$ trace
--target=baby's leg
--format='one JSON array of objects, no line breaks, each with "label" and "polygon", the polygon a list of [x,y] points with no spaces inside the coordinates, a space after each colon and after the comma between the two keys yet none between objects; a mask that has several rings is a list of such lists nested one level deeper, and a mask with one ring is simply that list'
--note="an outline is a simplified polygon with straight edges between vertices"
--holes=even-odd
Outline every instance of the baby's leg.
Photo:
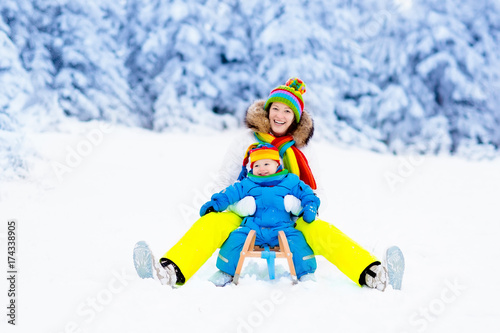
[{"label": "baby's leg", "polygon": [[240,253],[242,249],[249,232],[252,229],[245,227],[240,227],[231,233],[220,249],[218,257],[216,266],[222,271],[232,276],[234,276],[237,265],[240,257]]},{"label": "baby's leg", "polygon": [[307,243],[302,232],[292,227],[283,230],[287,238],[289,245],[291,251],[294,257],[292,257],[297,275],[297,278],[309,273],[314,273],[317,267],[316,259],[315,258],[314,253],[311,248]]}]

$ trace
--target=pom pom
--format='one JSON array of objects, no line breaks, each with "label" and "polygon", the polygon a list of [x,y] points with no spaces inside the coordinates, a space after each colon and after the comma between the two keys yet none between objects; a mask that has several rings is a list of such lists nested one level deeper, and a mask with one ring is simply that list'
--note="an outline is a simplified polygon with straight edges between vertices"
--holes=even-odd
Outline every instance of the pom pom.
[{"label": "pom pom", "polygon": [[293,89],[301,94],[301,95],[305,93],[306,91],[306,86],[304,82],[298,78],[290,78],[286,83],[285,85]]}]

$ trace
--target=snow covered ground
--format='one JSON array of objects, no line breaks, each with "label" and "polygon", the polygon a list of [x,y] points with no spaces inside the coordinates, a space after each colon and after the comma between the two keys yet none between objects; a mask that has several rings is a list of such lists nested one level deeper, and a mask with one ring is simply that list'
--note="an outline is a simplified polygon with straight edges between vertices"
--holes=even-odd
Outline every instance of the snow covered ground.
[{"label": "snow covered ground", "polygon": [[[499,235],[500,161],[471,162],[449,157],[398,157],[336,147],[324,142],[314,142],[322,168],[321,178],[326,191],[320,211],[321,218],[334,224],[380,258],[388,246],[398,244],[405,252],[407,267],[402,290],[381,292],[357,287],[324,258],[318,257],[317,280],[291,286],[285,262],[277,262],[277,280],[269,281],[262,260],[248,262],[239,286],[215,287],[207,280],[215,271],[215,254],[186,285],[176,290],[137,277],[133,268],[132,249],[137,240],[146,240],[158,257],[173,245],[197,218],[199,206],[210,196],[211,180],[235,132],[202,134],[158,133],[93,123],[75,123],[59,133],[36,134],[31,138],[45,161],[34,164],[32,183],[4,184],[0,190],[1,250],[6,251],[7,219],[17,219],[18,245],[17,326],[6,325],[6,307],[2,306],[1,332],[277,332],[499,332]],[[2,277],[0,285],[1,303],[7,302],[7,280]],[[0,266],[6,271],[5,251],[0,257]]]}]

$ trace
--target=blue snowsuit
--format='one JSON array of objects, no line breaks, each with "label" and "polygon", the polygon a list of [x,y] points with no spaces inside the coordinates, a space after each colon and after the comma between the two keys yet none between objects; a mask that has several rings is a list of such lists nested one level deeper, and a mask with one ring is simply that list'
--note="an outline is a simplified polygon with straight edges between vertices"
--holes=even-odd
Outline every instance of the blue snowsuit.
[{"label": "blue snowsuit", "polygon": [[287,238],[298,278],[305,274],[312,273],[316,270],[317,264],[312,250],[307,243],[302,233],[294,228],[294,223],[291,218],[291,214],[285,210],[284,199],[285,195],[292,195],[300,199],[303,207],[309,204],[319,207],[320,200],[313,192],[311,188],[302,181],[296,175],[284,170],[278,173],[267,176],[256,176],[250,173],[247,178],[230,186],[221,192],[213,195],[211,199],[221,205],[215,209],[221,211],[226,208],[226,204],[232,204],[248,196],[254,196],[256,204],[256,210],[254,215],[245,217],[240,227],[231,233],[220,249],[216,266],[222,271],[233,276],[235,272],[244,243],[250,230],[256,230],[256,245],[262,246],[266,244],[271,247],[279,245],[278,236],[278,231],[283,230]]}]

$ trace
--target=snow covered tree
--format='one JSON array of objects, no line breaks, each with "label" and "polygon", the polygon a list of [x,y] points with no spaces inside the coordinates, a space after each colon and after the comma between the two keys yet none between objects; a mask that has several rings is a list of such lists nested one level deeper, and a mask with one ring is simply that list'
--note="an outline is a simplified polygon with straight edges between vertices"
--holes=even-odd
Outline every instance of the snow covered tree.
[{"label": "snow covered tree", "polygon": [[380,129],[383,139],[393,152],[403,152],[409,148],[427,152],[447,151],[455,153],[471,145],[489,145],[496,149],[499,143],[497,130],[500,120],[490,87],[498,83],[498,41],[487,41],[495,27],[491,25],[486,29],[479,30],[477,22],[489,22],[478,19],[499,11],[493,2],[456,2],[431,0],[426,2],[412,3],[410,8],[399,6],[378,9],[385,14],[377,36],[367,36],[362,43],[366,55],[374,65],[376,82],[382,91],[371,103],[370,111],[363,118],[371,127]]},{"label": "snow covered tree", "polygon": [[11,133],[21,133],[23,128],[36,131],[53,130],[67,115],[84,121],[98,119],[162,131],[198,129],[204,127],[219,129],[237,127],[242,120],[246,107],[256,99],[266,98],[269,90],[292,76],[299,76],[307,83],[306,106],[316,121],[316,135],[339,144],[344,143],[378,151],[434,153],[445,152],[473,157],[498,155],[500,142],[500,96],[495,93],[500,87],[500,6],[496,0],[424,0],[419,2],[406,0],[326,1],[289,0],[284,2],[231,0],[140,0],[86,2],[82,0],[5,0],[0,3],[1,61],[0,84],[6,88],[0,91],[0,124]]},{"label": "snow covered tree", "polygon": [[108,1],[98,3],[76,0],[62,2],[54,2],[52,11],[56,14],[51,18],[49,23],[53,29],[51,46],[52,58],[56,71],[53,86],[59,95],[59,102],[65,113],[83,120],[99,119],[131,125],[146,127],[150,126],[147,115],[139,113],[131,96],[126,78],[127,72],[123,60],[124,51],[117,41],[119,31],[123,22],[119,4],[113,1]]},{"label": "snow covered tree", "polygon": [[53,128],[65,115],[74,116],[82,120],[101,119],[146,127],[147,120],[135,108],[125,77],[127,72],[123,63],[121,46],[116,39],[122,23],[121,6],[113,1],[102,2],[98,5],[92,2],[72,1],[33,0],[17,2],[8,1],[3,4],[2,12],[4,21],[10,29],[10,37],[18,48],[23,67],[29,74],[29,80],[34,90],[22,111],[23,123],[35,130]]},{"label": "snow covered tree", "polygon": [[247,65],[248,59],[247,45],[244,41],[247,31],[232,22],[244,23],[238,13],[239,3],[228,3],[217,1],[152,1],[132,0],[127,3],[127,21],[131,22],[131,27],[127,35],[130,50],[126,65],[132,70],[128,81],[138,95],[145,101],[144,106],[153,116],[155,130],[179,128],[185,129],[194,125],[210,126],[219,129],[236,126],[236,119],[231,116],[241,110],[243,95],[250,99],[248,84],[251,68]]},{"label": "snow covered tree", "polygon": [[13,16],[18,8],[15,4],[6,2],[1,8],[2,18],[0,21],[0,54],[2,55],[0,59],[0,80],[2,88],[0,91],[0,181],[25,176],[27,173],[27,166],[23,158],[24,150],[24,139],[20,131],[21,126],[18,119],[27,100],[29,99],[33,89],[30,84],[28,74],[24,69],[19,59],[19,51],[9,36],[12,32],[10,26],[6,23],[14,20]]}]

